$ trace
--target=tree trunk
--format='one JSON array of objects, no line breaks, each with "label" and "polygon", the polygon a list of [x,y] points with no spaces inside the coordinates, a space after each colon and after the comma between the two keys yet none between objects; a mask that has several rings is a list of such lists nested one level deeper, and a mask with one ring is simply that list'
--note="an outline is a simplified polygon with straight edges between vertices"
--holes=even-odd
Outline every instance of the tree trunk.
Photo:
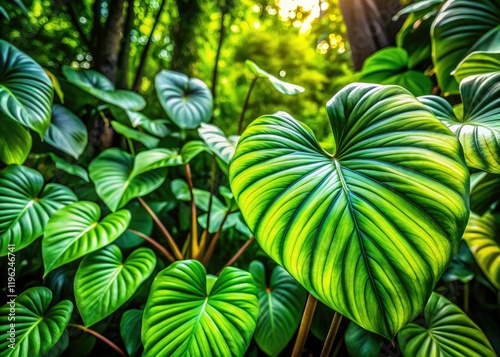
[{"label": "tree trunk", "polygon": [[395,41],[396,35],[405,19],[403,17],[395,22],[391,19],[402,7],[399,0],[340,0],[340,6],[347,29],[355,70],[360,70],[365,59],[375,52],[383,48],[395,45]]},{"label": "tree trunk", "polygon": [[128,79],[128,75],[130,58],[130,46],[131,42],[130,35],[133,28],[135,17],[134,4],[134,0],[128,0],[127,11],[123,34],[119,56],[119,67],[118,74],[117,87],[123,89],[128,89],[130,88]]},{"label": "tree trunk", "polygon": [[103,30],[99,37],[97,51],[95,51],[96,61],[96,70],[108,77],[115,85],[117,78],[118,66],[118,62],[123,26],[123,16],[125,0],[111,0],[109,3],[109,14]]}]

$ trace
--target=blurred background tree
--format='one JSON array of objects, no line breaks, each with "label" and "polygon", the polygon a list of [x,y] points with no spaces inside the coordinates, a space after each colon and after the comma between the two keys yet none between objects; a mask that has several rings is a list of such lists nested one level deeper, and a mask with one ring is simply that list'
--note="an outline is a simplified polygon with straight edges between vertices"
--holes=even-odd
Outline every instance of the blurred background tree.
[{"label": "blurred background tree", "polygon": [[[247,118],[285,110],[311,127],[322,140],[327,140],[330,133],[323,104],[346,84],[354,80],[352,60],[339,0],[79,0],[24,0],[24,10],[17,0],[0,4],[8,16],[1,19],[0,36],[31,55],[46,68],[58,76],[64,64],[77,68],[93,68],[106,75],[120,88],[136,90],[146,97],[149,103],[145,113],[153,118],[165,117],[154,90],[154,76],[162,69],[176,70],[201,79],[211,86],[216,102],[214,116],[215,123],[233,134],[250,80],[244,65],[245,59],[251,59],[267,71],[287,81],[303,86],[306,90],[299,99],[280,95],[265,81],[259,82],[250,101]],[[352,39],[358,26],[355,22],[349,32]],[[371,45],[369,52],[378,49]],[[363,16],[375,16],[373,12]]]}]

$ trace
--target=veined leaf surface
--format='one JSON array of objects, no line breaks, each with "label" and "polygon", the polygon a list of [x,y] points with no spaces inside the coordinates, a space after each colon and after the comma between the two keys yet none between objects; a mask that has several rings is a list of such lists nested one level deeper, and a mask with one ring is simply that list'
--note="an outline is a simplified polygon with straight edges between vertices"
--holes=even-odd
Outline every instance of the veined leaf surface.
[{"label": "veined leaf surface", "polygon": [[437,281],[455,254],[469,215],[469,174],[458,141],[446,127],[414,97],[401,87],[353,84],[338,93],[326,106],[335,138],[333,155],[325,152],[318,143],[311,130],[285,113],[262,117],[254,121],[242,135],[230,167],[231,187],[245,220],[264,251],[269,255],[318,299],[366,329],[392,339],[398,330],[418,315]]}]

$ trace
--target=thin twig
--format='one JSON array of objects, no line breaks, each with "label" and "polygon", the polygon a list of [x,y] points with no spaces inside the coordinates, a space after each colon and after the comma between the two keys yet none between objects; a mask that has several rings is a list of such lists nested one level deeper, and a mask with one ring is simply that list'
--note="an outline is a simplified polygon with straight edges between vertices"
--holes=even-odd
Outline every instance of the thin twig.
[{"label": "thin twig", "polygon": [[210,245],[203,259],[202,263],[203,263],[206,268],[210,259],[221,234],[223,227],[230,213],[229,209],[224,216],[222,221],[210,244]]},{"label": "thin twig", "polygon": [[245,242],[245,243],[237,252],[223,267],[217,274],[218,276],[220,273],[225,267],[230,266],[235,263],[248,247],[255,241],[255,237],[252,237]]},{"label": "thin twig", "polygon": [[116,351],[120,356],[127,357],[127,354],[114,343],[110,340],[97,332],[93,330],[89,329],[82,325],[76,324],[69,324],[69,326],[77,328],[96,337],[97,338],[108,345]]},{"label": "thin twig", "polygon": [[257,81],[259,77],[255,76],[252,80],[249,87],[245,100],[240,117],[239,121],[238,130],[238,135],[241,135],[243,128],[243,123],[246,111],[249,103],[250,97],[256,82]]},{"label": "thin twig", "polygon": [[336,312],[335,312],[329,331],[322,350],[321,355],[320,357],[327,357],[329,356],[339,327],[342,319],[342,315],[340,313]]},{"label": "thin twig", "polygon": [[167,240],[170,246],[174,253],[174,255],[178,260],[182,260],[183,258],[182,254],[179,249],[173,238],[170,234],[169,232],[157,216],[152,210],[146,202],[140,197],[138,197],[138,199],[141,204],[145,209],[147,212],[153,219],[160,230]]},{"label": "thin twig", "polygon": [[129,148],[130,151],[133,156],[135,156],[135,150],[132,140],[130,138],[126,138]]},{"label": "thin twig", "polygon": [[127,230],[143,239],[158,249],[159,251],[163,253],[168,260],[172,262],[175,262],[175,258],[166,250],[166,248],[152,238],[146,235],[139,231],[137,231],[133,229],[128,228]]},{"label": "thin twig", "polygon": [[299,330],[297,337],[292,354],[292,357],[297,357],[301,356],[303,350],[306,342],[307,337],[312,321],[317,302],[317,299],[310,294],[309,294],[302,318]]},{"label": "thin twig", "polygon": [[188,183],[191,201],[191,223],[192,227],[191,236],[191,256],[193,259],[197,259],[200,252],[199,250],[198,233],[198,225],[197,218],[196,205],[194,195],[194,190],[191,173],[190,167],[189,163],[186,163],[185,166],[187,182]]}]

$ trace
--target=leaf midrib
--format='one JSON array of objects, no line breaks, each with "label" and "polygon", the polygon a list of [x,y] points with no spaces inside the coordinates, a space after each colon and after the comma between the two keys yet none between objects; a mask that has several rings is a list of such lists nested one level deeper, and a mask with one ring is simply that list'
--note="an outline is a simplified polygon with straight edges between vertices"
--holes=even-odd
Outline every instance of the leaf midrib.
[{"label": "leaf midrib", "polygon": [[[375,282],[367,257],[364,244],[361,233],[354,211],[350,195],[350,190],[347,185],[345,181],[344,176],[342,172],[342,168],[338,160],[334,158],[335,168],[338,176],[340,180],[342,185],[342,189],[346,197],[348,207],[354,226],[358,240],[361,250],[361,254],[367,271],[369,280],[375,294],[378,306],[381,311],[385,311],[377,288]],[[385,327],[386,327],[388,333],[390,333],[391,329],[385,316],[383,318]]]}]

